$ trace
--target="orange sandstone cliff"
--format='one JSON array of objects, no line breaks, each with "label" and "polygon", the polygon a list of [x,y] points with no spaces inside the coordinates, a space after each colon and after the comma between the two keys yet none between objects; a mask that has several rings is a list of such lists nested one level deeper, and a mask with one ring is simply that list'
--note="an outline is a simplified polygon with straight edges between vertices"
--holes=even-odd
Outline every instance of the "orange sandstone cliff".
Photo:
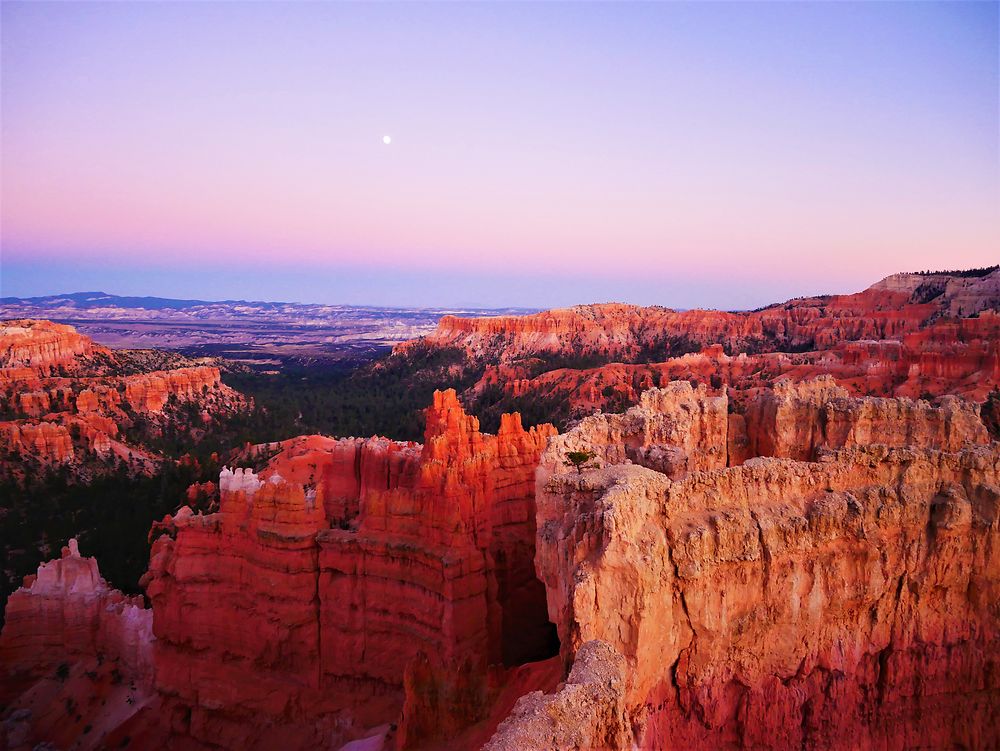
[{"label": "orange sandstone cliff", "polygon": [[[219,513],[195,516],[188,507],[157,525],[145,587],[152,609],[153,699],[123,721],[113,737],[143,738],[145,743],[194,748],[304,748],[375,737],[400,748],[453,743],[457,737],[486,739],[497,722],[496,704],[514,704],[506,684],[552,686],[516,666],[556,654],[555,632],[548,620],[544,589],[534,574],[534,475],[539,455],[554,432],[548,425],[524,430],[517,415],[507,415],[497,436],[480,433],[477,420],[464,412],[453,391],[438,392],[428,410],[425,444],[402,444],[376,438],[336,440],[315,436],[283,442],[261,473],[240,469],[221,472]],[[33,644],[20,635],[34,602],[19,596],[3,634],[5,667],[38,664]],[[71,628],[59,611],[46,619],[49,640]],[[33,726],[33,737],[48,738],[54,731],[42,722]]]},{"label": "orange sandstone cliff", "polygon": [[[828,380],[783,386],[751,406],[752,457],[735,466],[698,467],[699,457],[723,455],[733,440],[730,427],[713,418],[719,399],[682,383],[647,395],[626,415],[598,415],[550,442],[538,472],[536,565],[547,590],[550,615],[560,631],[563,658],[571,669],[566,684],[554,694],[533,693],[523,697],[486,748],[824,748],[997,748],[1000,740],[1000,444],[990,443],[976,406],[950,397],[935,403],[851,397]],[[675,453],[671,468],[694,463],[695,471],[669,473],[647,459],[654,448]],[[589,450],[594,466],[578,474],[561,461],[567,450]],[[662,426],[690,423],[698,441],[680,440]]]}]

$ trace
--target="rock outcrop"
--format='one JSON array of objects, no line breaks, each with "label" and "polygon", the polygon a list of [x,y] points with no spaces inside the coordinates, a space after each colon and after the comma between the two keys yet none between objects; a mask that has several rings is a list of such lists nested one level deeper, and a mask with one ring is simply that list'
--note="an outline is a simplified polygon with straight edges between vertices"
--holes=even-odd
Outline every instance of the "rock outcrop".
[{"label": "rock outcrop", "polygon": [[516,414],[506,417],[497,436],[480,433],[476,419],[465,414],[453,391],[435,393],[423,445],[352,439],[302,438],[280,444],[263,472],[224,470],[220,479],[220,513],[203,516],[183,512],[159,527],[145,586],[153,608],[158,688],[173,741],[236,748],[300,747],[339,738],[345,742],[384,722],[397,721],[396,743],[403,747],[452,736],[488,716],[502,666],[549,656],[554,648],[554,636],[547,618],[543,589],[534,574],[534,472],[539,454],[554,431],[548,426],[524,430]]},{"label": "rock outcrop", "polygon": [[463,396],[480,411],[501,408],[545,409],[563,422],[603,409],[618,411],[635,404],[642,391],[682,379],[741,390],[764,388],[780,375],[802,381],[827,373],[856,395],[921,397],[955,394],[982,401],[1000,382],[1000,269],[970,273],[894,275],[860,293],[796,299],[751,312],[685,311],[614,304],[590,305],[529,315],[474,318],[443,317],[435,334],[396,346],[393,358],[404,361],[411,358],[418,369],[427,352],[446,351],[461,361],[461,368],[479,379]]},{"label": "rock outcrop", "polygon": [[[569,685],[553,697],[529,697],[494,738],[494,747],[579,748],[588,737],[600,748],[692,748],[995,748],[1000,739],[1000,558],[1000,444],[989,444],[975,405],[947,399],[932,405],[904,400],[849,398],[827,379],[762,395],[760,428],[784,437],[754,444],[777,455],[810,456],[814,461],[758,456],[735,466],[673,475],[625,461],[607,463],[607,441],[622,421],[656,426],[652,405],[678,411],[676,403],[649,397],[628,416],[596,416],[549,442],[538,473],[538,537],[536,561],[567,664],[585,655],[591,673],[597,642],[606,674],[625,674],[599,713]],[[599,466],[577,473],[561,460],[569,449],[593,450]],[[724,433],[713,438],[720,447],[731,441]],[[626,720],[608,723],[619,711]]]},{"label": "rock outcrop", "polygon": [[576,654],[572,669],[566,681],[555,694],[547,694],[537,691],[522,695],[508,717],[501,723],[496,733],[484,747],[484,751],[522,751],[526,749],[547,749],[553,751],[577,751],[585,749],[629,748],[632,736],[625,710],[626,660],[606,643],[594,640],[581,645]]},{"label": "rock outcrop", "polygon": [[3,334],[0,338],[0,373],[22,368],[40,374],[51,374],[61,367],[74,367],[77,356],[89,356],[98,351],[108,351],[94,344],[90,338],[80,334],[72,327],[43,320],[15,320],[3,322]]},{"label": "rock outcrop", "polygon": [[143,606],[143,597],[129,597],[110,587],[100,575],[96,559],[81,557],[74,538],[62,552],[62,557],[39,566],[37,574],[26,577],[23,587],[12,594],[7,603],[5,621],[0,637],[0,700],[5,708],[0,734],[0,747],[16,751],[47,747],[42,742],[55,743],[57,748],[96,749],[117,745],[124,737],[117,731],[155,700],[152,622],[152,612]]},{"label": "rock outcrop", "polygon": [[726,354],[721,344],[661,361],[639,364],[618,363],[578,369],[558,368],[533,375],[533,365],[488,365],[471,392],[478,399],[491,390],[499,390],[513,403],[541,398],[566,402],[573,414],[586,415],[597,409],[620,409],[637,402],[642,391],[682,379],[743,391],[764,388],[780,377],[804,381],[826,373],[854,395],[902,396],[913,398],[954,394],[981,401],[1000,384],[1000,315],[988,310],[977,317],[934,324],[896,340],[843,341],[823,351]]},{"label": "rock outcrop", "polygon": [[[168,370],[142,371],[143,361],[171,359],[162,357],[145,358],[125,351],[113,352],[97,345],[68,326],[42,321],[11,321],[0,325],[0,409],[8,419],[0,422],[0,475],[21,481],[26,471],[39,471],[56,464],[67,468],[76,479],[86,479],[115,468],[116,461],[127,461],[134,472],[150,471],[158,459],[143,449],[142,440],[127,443],[122,440],[126,428],[142,427],[132,435],[144,434],[147,440],[156,438],[168,426],[184,425],[193,430],[248,408],[248,400],[222,383],[218,367],[185,363]],[[182,407],[198,405],[195,416]],[[174,362],[191,363],[177,356]]]},{"label": "rock outcrop", "polygon": [[[943,317],[961,318],[1000,308],[1000,269],[980,277],[928,276],[909,274],[894,275],[857,294],[802,298],[751,312],[727,312],[708,310],[675,311],[665,308],[612,304],[588,305],[530,315],[474,318],[443,317],[436,332],[420,341],[435,345],[461,348],[475,358],[486,358],[501,365],[534,356],[560,356],[578,358],[593,354],[625,362],[645,356],[668,356],[720,343],[727,353],[783,351],[826,350],[843,341],[899,339]],[[398,344],[397,351],[404,352],[415,343]]]},{"label": "rock outcrop", "polygon": [[49,676],[60,663],[70,663],[99,654],[119,663],[129,675],[151,683],[153,671],[152,652],[152,612],[144,609],[142,596],[129,597],[110,587],[100,575],[96,559],[80,557],[76,539],[72,539],[59,558],[39,566],[37,574],[27,577],[23,586],[9,598],[0,643],[0,661],[9,680]]},{"label": "rock outcrop", "polygon": [[125,401],[137,412],[162,412],[170,398],[175,398],[181,401],[196,401],[203,395],[220,388],[221,382],[219,369],[215,367],[201,366],[150,373],[124,378]]}]

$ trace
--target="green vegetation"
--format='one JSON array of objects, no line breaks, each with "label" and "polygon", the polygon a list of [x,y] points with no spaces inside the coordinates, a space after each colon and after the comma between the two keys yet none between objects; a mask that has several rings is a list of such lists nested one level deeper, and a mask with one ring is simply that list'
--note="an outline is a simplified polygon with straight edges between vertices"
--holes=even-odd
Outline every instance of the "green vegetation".
[{"label": "green vegetation", "polygon": [[154,477],[131,477],[122,464],[120,470],[83,484],[70,483],[64,470],[28,472],[23,487],[9,480],[0,482],[0,553],[5,561],[0,590],[0,609],[4,606],[10,593],[19,586],[23,576],[34,572],[39,563],[59,555],[59,550],[71,537],[78,536],[82,555],[97,556],[102,575],[115,586],[129,593],[139,593],[138,580],[147,567],[149,551],[147,536],[151,522],[177,510],[190,483],[218,478],[219,465],[168,462]]},{"label": "green vegetation", "polygon": [[591,460],[594,456],[593,452],[583,451],[571,451],[566,453],[566,458],[564,462],[566,466],[572,466],[576,468],[578,474],[582,474],[582,470],[586,467],[587,462]]},{"label": "green vegetation", "polygon": [[469,369],[462,350],[419,347],[410,350],[406,358],[391,358],[360,366],[334,363],[310,366],[289,366],[279,374],[227,373],[223,376],[224,383],[255,399],[256,410],[229,423],[229,446],[287,439],[301,434],[320,433],[336,436],[362,436],[382,435],[398,440],[422,440],[424,425],[423,410],[431,404],[434,389],[454,388],[461,391],[472,385],[482,372]]},{"label": "green vegetation", "polygon": [[914,272],[915,274],[923,276],[940,275],[944,275],[962,278],[970,278],[986,276],[1000,268],[1000,264],[991,266],[960,270],[938,270],[934,271],[926,270]]},{"label": "green vegetation", "polygon": [[988,395],[981,408],[981,416],[983,421],[993,441],[1000,441],[1000,388],[995,387]]}]

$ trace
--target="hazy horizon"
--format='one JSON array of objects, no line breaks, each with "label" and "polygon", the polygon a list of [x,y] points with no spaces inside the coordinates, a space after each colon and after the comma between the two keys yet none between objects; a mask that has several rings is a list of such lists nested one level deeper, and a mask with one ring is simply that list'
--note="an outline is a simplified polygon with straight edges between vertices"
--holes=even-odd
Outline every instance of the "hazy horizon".
[{"label": "hazy horizon", "polygon": [[[174,295],[140,292],[124,292],[109,288],[106,283],[104,287],[72,289],[59,289],[55,291],[28,295],[0,294],[0,298],[10,298],[27,299],[66,296],[83,293],[99,293],[117,297],[145,297],[185,301],[216,302],[249,302],[336,306],[411,309],[481,309],[492,310],[501,309],[540,310],[578,305],[609,303],[627,303],[622,299],[597,299],[554,306],[510,305],[456,304],[450,305],[428,304],[423,305],[385,304],[375,304],[356,301],[350,302],[331,300],[324,301],[271,297],[210,297],[194,295]],[[784,297],[763,302],[755,307],[782,303],[795,298],[825,295],[853,294],[863,289],[849,290],[836,290]],[[722,308],[708,305],[676,306],[660,303],[631,303],[643,305],[660,305],[681,310],[697,309],[750,310],[749,306]],[[955,271],[964,269],[911,269],[901,273],[914,273],[924,271]],[[104,284],[107,279],[97,280]],[[870,282],[876,284],[881,279]],[[275,285],[268,285],[272,290]]]},{"label": "hazy horizon", "polygon": [[432,307],[556,307],[609,300],[683,308],[745,309],[804,295],[855,292],[894,272],[990,265],[1000,244],[998,3],[637,4],[3,3],[2,8],[2,210],[0,294],[23,297],[99,289],[125,295]]}]

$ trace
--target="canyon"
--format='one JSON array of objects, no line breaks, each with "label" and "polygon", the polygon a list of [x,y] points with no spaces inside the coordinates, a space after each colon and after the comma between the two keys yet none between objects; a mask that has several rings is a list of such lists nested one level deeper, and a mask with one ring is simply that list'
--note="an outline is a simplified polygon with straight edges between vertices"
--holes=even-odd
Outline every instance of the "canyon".
[{"label": "canyon", "polygon": [[[301,749],[582,749],[998,748],[1000,740],[1000,464],[994,397],[1000,381],[1000,274],[987,270],[978,274],[895,275],[856,295],[807,298],[745,314],[596,305],[521,317],[442,320],[436,333],[398,346],[389,363],[432,363],[471,374],[467,390],[438,390],[425,410],[423,442],[308,435],[246,447],[215,481],[190,487],[187,504],[153,524],[144,599],[116,592],[74,540],[10,597],[0,643],[2,741],[13,751],[48,742],[59,748]],[[115,356],[63,327],[54,339],[24,334],[4,363],[27,379],[59,378],[52,370]],[[492,435],[472,413],[499,393],[493,407],[542,396],[571,406],[562,431],[514,412],[498,414]],[[137,372],[117,395],[134,410],[161,410],[159,375]],[[83,405],[108,410],[95,383]],[[196,396],[183,382],[163,377],[168,389]]]},{"label": "canyon", "polygon": [[[186,507],[155,525],[149,570],[143,582],[152,608],[134,620],[134,641],[144,641],[153,656],[152,698],[110,735],[177,747],[267,748],[347,741],[369,732],[395,737],[400,745],[417,746],[467,733],[488,735],[490,709],[520,665],[554,655],[555,633],[547,618],[544,590],[534,574],[534,469],[553,428],[543,425],[525,431],[516,415],[509,416],[496,436],[480,433],[476,419],[464,413],[453,391],[439,392],[428,412],[424,444],[310,436],[259,449],[271,455],[262,471],[224,469],[218,482],[219,512],[203,516]],[[0,648],[9,686],[30,684],[56,660],[77,657],[41,648],[67,630],[90,632],[80,640],[100,643],[99,624],[80,615],[81,587],[63,586],[71,602],[52,614],[50,591],[37,584],[81,560],[75,552],[46,565],[11,598]],[[44,613],[58,633],[26,632],[29,616]],[[133,678],[134,666],[121,659],[116,668],[138,685],[149,686],[147,672]],[[29,654],[46,651],[45,664],[32,663]],[[99,609],[103,603],[88,598],[86,608]],[[93,737],[94,747],[109,742],[108,737]],[[31,689],[21,709],[31,710]],[[94,580],[97,563],[87,558]]]}]

